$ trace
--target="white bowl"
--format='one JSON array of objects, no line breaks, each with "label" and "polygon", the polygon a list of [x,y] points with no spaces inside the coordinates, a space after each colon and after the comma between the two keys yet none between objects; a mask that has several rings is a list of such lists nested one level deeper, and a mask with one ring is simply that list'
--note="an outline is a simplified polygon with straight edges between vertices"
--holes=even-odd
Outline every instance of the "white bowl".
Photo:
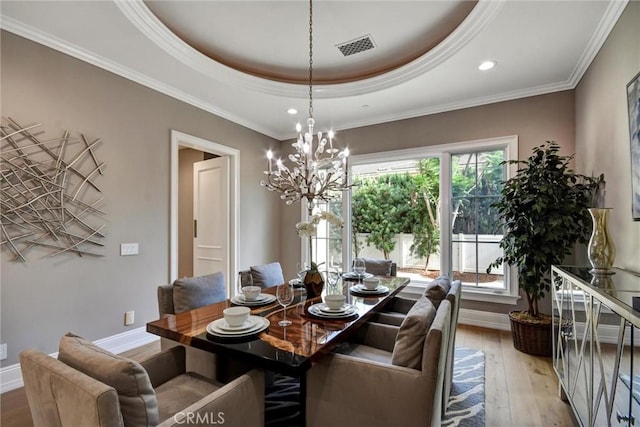
[{"label": "white bowl", "polygon": [[325,304],[332,310],[336,310],[342,307],[346,300],[346,298],[344,295],[336,294],[325,295],[324,300]]},{"label": "white bowl", "polygon": [[374,290],[378,287],[379,283],[379,279],[374,277],[370,278],[365,278],[363,279],[363,283],[366,288],[370,290]]},{"label": "white bowl", "polygon": [[231,307],[223,310],[223,315],[225,320],[229,326],[234,327],[243,325],[248,319],[251,310],[247,307]]},{"label": "white bowl", "polygon": [[246,301],[254,301],[260,294],[261,288],[258,286],[244,286],[246,287],[242,287],[242,291]]}]

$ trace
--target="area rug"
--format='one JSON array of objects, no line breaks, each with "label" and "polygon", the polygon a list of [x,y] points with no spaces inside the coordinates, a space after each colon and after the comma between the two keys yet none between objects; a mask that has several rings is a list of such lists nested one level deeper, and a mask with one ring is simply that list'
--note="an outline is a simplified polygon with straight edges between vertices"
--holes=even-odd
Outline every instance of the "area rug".
[{"label": "area rug", "polygon": [[[455,360],[453,381],[448,408],[442,422],[442,426],[451,427],[483,427],[485,423],[485,357],[482,351],[456,347],[454,355]],[[267,388],[265,399],[265,425],[276,427],[294,427],[299,425],[299,410],[298,406],[299,382],[296,378],[275,374],[274,378]]]},{"label": "area rug", "polygon": [[268,383],[265,396],[265,426],[290,427],[295,427],[299,425],[299,398],[300,384],[299,379],[279,374],[275,374],[272,382]]},{"label": "area rug", "polygon": [[482,351],[464,348],[456,346],[454,356],[454,364],[453,381],[447,410],[441,425],[445,427],[483,427],[485,423],[485,356]]}]

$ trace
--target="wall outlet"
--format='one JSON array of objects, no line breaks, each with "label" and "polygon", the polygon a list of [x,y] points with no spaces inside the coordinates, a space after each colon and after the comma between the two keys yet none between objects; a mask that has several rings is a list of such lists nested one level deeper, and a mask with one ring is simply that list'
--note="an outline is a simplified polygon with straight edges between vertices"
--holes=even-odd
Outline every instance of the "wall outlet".
[{"label": "wall outlet", "polygon": [[138,255],[139,253],[139,247],[138,243],[122,243],[121,246],[120,250],[120,254],[121,256],[125,256]]},{"label": "wall outlet", "polygon": [[135,319],[135,311],[129,311],[125,313],[124,320],[124,325],[127,326],[131,325],[134,323]]},{"label": "wall outlet", "polygon": [[0,360],[4,360],[7,359],[7,344],[5,343],[1,344],[0,345]]}]

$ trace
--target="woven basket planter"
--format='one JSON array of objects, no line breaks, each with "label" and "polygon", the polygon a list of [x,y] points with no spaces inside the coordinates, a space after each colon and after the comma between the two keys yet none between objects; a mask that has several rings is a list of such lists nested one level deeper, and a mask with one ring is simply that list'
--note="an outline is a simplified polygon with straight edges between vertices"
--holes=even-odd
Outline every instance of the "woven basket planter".
[{"label": "woven basket planter", "polygon": [[514,317],[513,314],[518,312],[511,312],[509,315],[514,347],[518,350],[527,354],[538,356],[550,357],[552,354],[552,329],[551,324],[530,323]]}]

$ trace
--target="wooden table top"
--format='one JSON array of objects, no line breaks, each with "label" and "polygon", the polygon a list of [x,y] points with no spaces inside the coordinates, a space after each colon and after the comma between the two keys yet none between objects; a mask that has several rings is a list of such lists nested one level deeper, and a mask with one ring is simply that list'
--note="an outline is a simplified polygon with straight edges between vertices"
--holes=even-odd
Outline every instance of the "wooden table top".
[{"label": "wooden table top", "polygon": [[[256,335],[242,338],[221,338],[210,335],[206,330],[208,324],[223,317],[223,310],[234,305],[230,300],[210,305],[147,323],[147,332],[193,347],[247,361],[256,366],[291,375],[299,375],[311,367],[312,363],[347,339],[363,324],[377,312],[411,281],[407,278],[395,277],[380,277],[380,284],[390,288],[386,295],[363,295],[350,292],[350,288],[357,283],[346,280],[342,281],[342,292],[346,295],[348,303],[355,307],[357,313],[347,319],[335,319],[319,318],[308,313],[307,308],[311,305],[323,301],[318,297],[300,302],[304,293],[303,289],[296,289],[296,296],[293,304],[287,307],[286,318],[293,323],[285,327],[278,326],[278,321],[282,320],[284,312],[282,307],[277,301],[261,307],[252,307],[251,314],[267,318],[270,323],[268,329]],[[262,289],[263,293],[275,294],[276,287]]]}]

